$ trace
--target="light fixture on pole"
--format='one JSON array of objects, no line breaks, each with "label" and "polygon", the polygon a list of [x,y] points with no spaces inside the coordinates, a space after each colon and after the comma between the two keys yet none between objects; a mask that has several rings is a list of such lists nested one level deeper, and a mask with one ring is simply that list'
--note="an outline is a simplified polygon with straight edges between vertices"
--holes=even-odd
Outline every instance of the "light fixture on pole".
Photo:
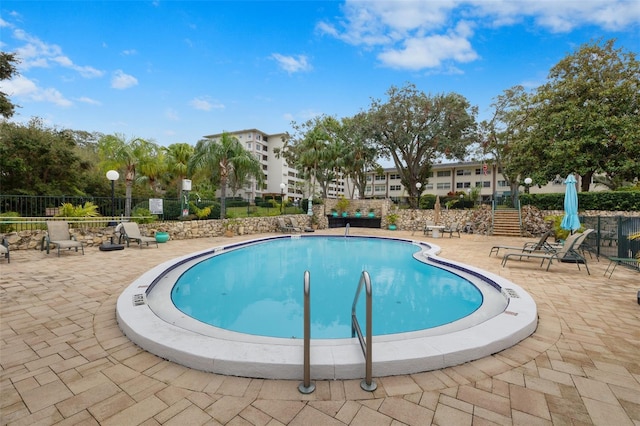
[{"label": "light fixture on pole", "polygon": [[525,189],[525,193],[529,194],[529,188],[532,183],[532,178],[528,177],[524,179]]},{"label": "light fixture on pole", "polygon": [[107,179],[111,182],[111,189],[112,207],[111,212],[113,220],[108,223],[108,226],[116,226],[115,217],[115,183],[119,178],[119,173],[115,170],[109,170],[106,174]]},{"label": "light fixture on pole", "polygon": [[284,198],[284,191],[286,187],[286,185],[285,183],[281,183],[280,185],[281,193],[281,215],[283,214]]},{"label": "light fixture on pole", "polygon": [[418,191],[418,203],[417,208],[420,209],[421,190],[422,184],[420,182],[418,182],[415,184]]}]

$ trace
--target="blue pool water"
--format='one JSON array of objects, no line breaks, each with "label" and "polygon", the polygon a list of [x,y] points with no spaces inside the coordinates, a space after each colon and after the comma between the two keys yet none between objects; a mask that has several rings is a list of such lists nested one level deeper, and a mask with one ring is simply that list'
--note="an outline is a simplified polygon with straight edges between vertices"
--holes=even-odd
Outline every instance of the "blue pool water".
[{"label": "blue pool water", "polygon": [[[416,260],[412,255],[420,250],[419,246],[407,242],[376,238],[342,237],[308,237],[304,238],[287,238],[265,241],[221,253],[196,264],[181,275],[171,291],[172,301],[180,311],[207,324],[242,333],[272,337],[303,338],[303,273],[310,270],[311,284],[311,337],[315,339],[324,338],[351,338],[351,307],[357,285],[363,269],[370,273],[373,292],[373,335],[402,333],[430,328],[450,323],[473,313],[482,303],[482,293],[471,282],[453,273]],[[364,324],[364,293],[357,309],[359,321]]]}]

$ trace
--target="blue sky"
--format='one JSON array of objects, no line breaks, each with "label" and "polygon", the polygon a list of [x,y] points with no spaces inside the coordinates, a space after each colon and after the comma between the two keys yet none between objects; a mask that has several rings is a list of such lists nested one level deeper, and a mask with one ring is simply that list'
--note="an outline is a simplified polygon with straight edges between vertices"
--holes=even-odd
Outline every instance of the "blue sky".
[{"label": "blue sky", "polygon": [[51,126],[147,138],[165,146],[177,142],[196,143],[203,135],[250,128],[273,133],[291,131],[291,121],[302,122],[321,113],[346,118],[368,108],[372,98],[383,99],[390,86],[411,82],[426,93],[459,92],[480,108],[480,119],[489,117],[492,99],[514,84],[532,88],[543,83],[551,66],[582,44],[601,38],[617,38],[617,47],[640,54],[640,3],[636,0],[570,0],[312,1],[1,1],[0,6],[0,46],[3,51],[18,52],[20,77],[0,83],[0,90],[10,95],[13,102],[21,106],[12,121],[25,122],[35,115]]}]

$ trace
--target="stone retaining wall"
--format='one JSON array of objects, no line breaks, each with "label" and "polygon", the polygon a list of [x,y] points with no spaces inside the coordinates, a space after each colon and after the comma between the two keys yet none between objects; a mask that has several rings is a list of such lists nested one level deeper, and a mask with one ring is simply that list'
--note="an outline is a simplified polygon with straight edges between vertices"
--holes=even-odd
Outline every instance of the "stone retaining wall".
[{"label": "stone retaining wall", "polygon": [[[216,220],[203,220],[160,222],[139,225],[142,233],[151,236],[158,232],[169,232],[170,239],[183,239],[200,238],[224,235],[228,227],[232,228],[236,235],[248,235],[274,232],[278,232],[277,222],[278,216]],[[434,221],[434,210],[396,209],[391,200],[350,200],[349,213],[352,217],[358,207],[365,216],[372,207],[377,217],[382,217],[381,228],[387,228],[388,224],[386,217],[391,210],[398,214],[397,227],[401,230],[421,231],[428,220]],[[475,209],[465,210],[441,210],[439,224],[448,226],[456,222],[461,229],[470,221],[474,233],[488,234],[491,223],[491,210],[489,206],[484,205]],[[543,218],[550,215],[563,215],[564,211],[540,211],[534,207],[524,206],[522,215],[526,233],[530,235],[539,235],[548,228]],[[9,233],[4,236],[9,242],[10,250],[33,249],[40,249],[42,240],[45,233],[42,229]],[[111,239],[114,234],[114,227],[97,228],[87,227],[71,228],[72,235],[87,246],[97,246]],[[323,205],[313,205],[313,212],[320,229],[326,229],[328,225],[327,215],[329,215],[337,200],[328,198]],[[581,211],[580,216],[640,216],[640,212]],[[311,219],[305,214],[287,215],[294,218],[300,226],[311,227]]]}]

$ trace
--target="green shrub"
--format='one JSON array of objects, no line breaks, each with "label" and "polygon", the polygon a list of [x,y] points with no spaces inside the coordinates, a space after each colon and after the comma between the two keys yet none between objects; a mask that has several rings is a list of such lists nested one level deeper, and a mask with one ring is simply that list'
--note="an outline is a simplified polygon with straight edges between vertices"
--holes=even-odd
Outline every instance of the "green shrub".
[{"label": "green shrub", "polygon": [[92,202],[87,202],[82,205],[75,206],[70,203],[63,203],[56,217],[96,217],[100,216],[97,205]]},{"label": "green shrub", "polygon": [[132,221],[141,224],[151,223],[156,220],[156,216],[152,215],[150,210],[148,209],[137,207],[132,212]]},{"label": "green shrub", "polygon": [[[3,223],[1,224],[0,225],[0,233],[4,233],[13,232],[17,230],[16,226],[14,224],[8,223]],[[19,213],[15,212],[6,212],[0,214],[0,220],[5,221],[11,221],[12,218],[18,218],[20,217]]]}]

